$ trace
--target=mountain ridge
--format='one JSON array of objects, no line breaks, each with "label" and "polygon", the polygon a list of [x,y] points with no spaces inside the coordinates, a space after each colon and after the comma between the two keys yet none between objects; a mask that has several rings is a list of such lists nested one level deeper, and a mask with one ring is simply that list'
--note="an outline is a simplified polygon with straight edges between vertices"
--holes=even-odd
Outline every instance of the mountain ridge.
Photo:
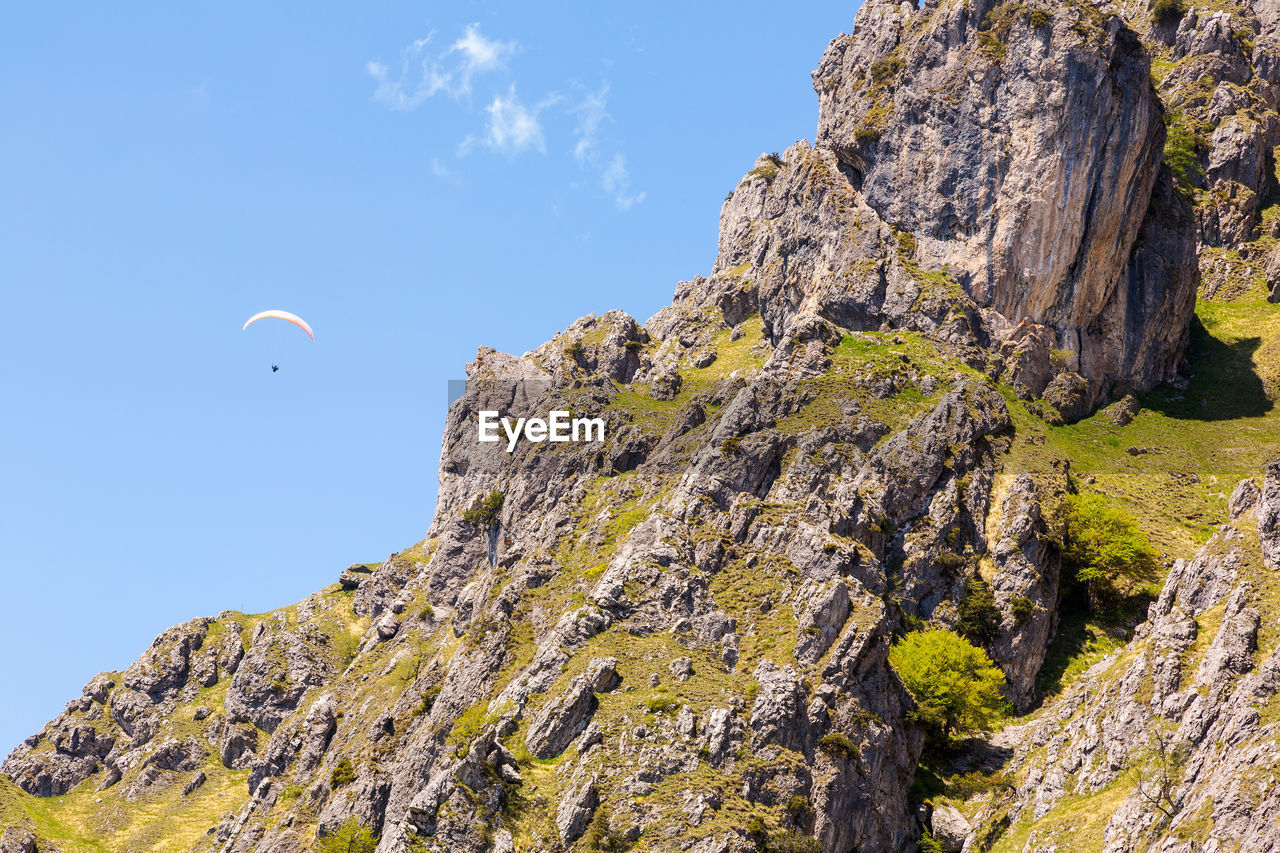
[{"label": "mountain ridge", "polygon": [[[851,34],[832,40],[813,78],[821,109],[817,139],[760,157],[724,203],[713,272],[678,285],[672,303],[642,325],[621,311],[586,316],[523,357],[481,347],[445,423],[437,510],[425,540],[377,565],[358,565],[300,604],[254,617],[228,612],[171,628],[127,671],[98,675],[56,720],[14,750],[2,766],[3,850],[165,849],[298,852],[359,823],[379,850],[745,850],[1056,849],[1074,825],[1084,850],[1191,849],[1210,840],[1245,850],[1275,849],[1276,794],[1262,783],[1276,764],[1276,637],[1261,615],[1273,597],[1280,467],[1245,486],[1280,449],[1264,403],[1280,372],[1261,356],[1280,336],[1267,302],[1277,200],[1269,195],[1280,93],[1277,5],[1266,1],[1216,12],[1182,9],[1173,27],[1142,6],[941,0],[916,6],[874,0],[860,8]],[[1066,669],[1100,658],[1057,694],[1042,682],[1069,621],[1082,619],[1062,566],[1062,504],[1083,489],[1139,507],[1174,563],[1145,619],[1087,624],[1096,646],[1076,648]],[[887,658],[893,641],[919,625],[954,628],[972,583],[989,586],[997,627],[983,646],[1002,671],[1018,721],[940,763],[926,754],[926,728]],[[494,452],[472,440],[477,411],[543,412],[553,405],[605,418],[607,444]],[[1188,751],[1178,783],[1153,804],[1123,778],[1160,719]],[[1211,730],[1250,751],[1218,774]],[[1240,354],[1245,330],[1264,330],[1267,343]],[[1227,462],[1231,441],[1266,434]],[[941,791],[922,792],[930,775],[950,769]],[[961,777],[977,772],[985,781],[960,797]],[[1223,79],[1206,97],[1204,69]],[[1194,163],[1178,160],[1187,133]]]}]

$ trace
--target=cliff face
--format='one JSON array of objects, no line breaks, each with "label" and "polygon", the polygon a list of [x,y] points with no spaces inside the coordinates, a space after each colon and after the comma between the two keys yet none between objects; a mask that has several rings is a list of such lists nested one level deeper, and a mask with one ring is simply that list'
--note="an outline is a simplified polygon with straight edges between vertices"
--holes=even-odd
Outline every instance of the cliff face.
[{"label": "cliff face", "polygon": [[[1259,188],[1273,178],[1265,135],[1238,116],[1269,104],[1274,6],[1154,25],[1146,8],[953,0],[922,5],[868,2],[813,73],[820,104],[818,138],[760,158],[725,202],[713,272],[678,285],[673,303],[642,325],[622,312],[586,317],[523,357],[481,348],[446,422],[437,511],[425,541],[377,565],[350,567],[336,583],[296,606],[256,617],[228,612],[169,630],[126,672],[104,674],[4,761],[0,803],[15,845],[57,843],[76,850],[99,838],[121,850],[167,844],[230,853],[301,851],[357,822],[377,837],[377,850],[911,850],[924,828],[969,850],[1022,841],[1050,850],[1070,798],[1129,791],[1098,849],[1133,850],[1177,838],[1196,813],[1165,821],[1123,774],[1158,719],[1177,724],[1176,749],[1195,753],[1175,810],[1212,808],[1216,839],[1272,848],[1230,779],[1275,766],[1271,634],[1258,632],[1271,569],[1275,535],[1274,481],[1232,497],[1233,520],[1196,559],[1179,563],[1130,648],[983,748],[978,764],[1015,781],[969,802],[920,804],[923,733],[887,652],[910,625],[958,626],[969,589],[989,588],[995,612],[985,647],[1007,678],[1006,697],[1019,715],[1036,710],[1051,644],[1069,611],[1061,561],[1062,505],[1077,457],[1159,523],[1206,525],[1227,500],[1205,485],[1240,462],[1207,454],[1203,478],[1170,460],[1178,450],[1123,443],[1140,403],[1132,396],[1070,429],[1099,402],[1173,378],[1186,344],[1199,274],[1228,220],[1257,241],[1262,204],[1219,206],[1227,180]],[[1239,100],[1236,138],[1178,159],[1162,97],[1195,74],[1220,76],[1217,90]],[[478,412],[544,416],[554,408],[604,419],[604,443],[491,446],[475,441]],[[1167,389],[1150,398],[1166,411],[1233,412],[1192,374],[1191,401]],[[1245,456],[1280,448],[1255,405],[1246,451],[1217,433],[1195,440]],[[70,829],[30,820],[29,796],[58,798]],[[1214,39],[1239,24],[1257,37],[1247,62]],[[1212,349],[1192,353],[1206,377],[1244,358]],[[1223,628],[1198,652],[1196,620],[1220,606]],[[1227,761],[1209,747],[1220,740],[1250,750]],[[1196,514],[1165,509],[1184,489]],[[1136,458],[1163,478],[1151,486]],[[1186,99],[1181,115],[1211,107]]]},{"label": "cliff face", "polygon": [[[1114,382],[1144,389],[1172,376],[1183,348],[1196,285],[1191,218],[1178,213],[1169,173],[1161,171],[1165,132],[1161,106],[1149,78],[1149,56],[1122,17],[1089,3],[1031,4],[987,1],[961,3],[868,3],[850,34],[833,40],[813,77],[821,105],[817,143],[836,152],[869,205],[887,222],[913,235],[922,267],[947,270],[980,306],[1000,315],[989,317],[996,333],[1027,320],[1051,329],[1055,347],[1070,353],[1071,365],[1089,380],[1092,400],[1108,395]],[[1154,231],[1160,217],[1163,242],[1138,241],[1140,230]]]}]

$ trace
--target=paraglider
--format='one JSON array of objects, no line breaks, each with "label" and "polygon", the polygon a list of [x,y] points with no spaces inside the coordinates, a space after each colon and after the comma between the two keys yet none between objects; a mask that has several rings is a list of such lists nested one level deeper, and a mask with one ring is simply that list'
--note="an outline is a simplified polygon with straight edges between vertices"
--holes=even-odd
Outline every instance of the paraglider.
[{"label": "paraglider", "polygon": [[[260,320],[269,318],[282,319],[302,329],[314,343],[315,337],[314,332],[306,321],[291,312],[276,309],[261,312],[250,317],[244,325],[242,330],[246,330],[254,323]],[[271,367],[272,373],[278,372],[279,366],[273,363]]]},{"label": "paraglider", "polygon": [[262,319],[273,318],[281,319],[300,327],[314,342],[315,336],[311,328],[303,319],[292,313],[281,310],[267,310],[254,315],[245,323],[243,329],[247,330],[250,325]]}]

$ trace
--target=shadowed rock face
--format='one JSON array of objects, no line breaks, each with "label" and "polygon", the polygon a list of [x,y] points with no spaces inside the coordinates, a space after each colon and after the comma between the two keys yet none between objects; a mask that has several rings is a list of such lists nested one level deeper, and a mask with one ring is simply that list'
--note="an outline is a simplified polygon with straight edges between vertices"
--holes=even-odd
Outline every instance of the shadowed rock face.
[{"label": "shadowed rock face", "polygon": [[[922,267],[949,270],[980,307],[992,309],[1014,325],[1026,319],[1054,330],[1058,348],[1072,352],[1075,366],[1091,383],[1090,399],[1098,400],[1116,382],[1144,388],[1170,377],[1183,348],[1195,292],[1194,225],[1190,215],[1170,215],[1166,209],[1182,207],[1159,168],[1166,134],[1160,105],[1149,79],[1149,63],[1137,35],[1120,18],[1085,3],[1057,3],[1033,16],[1033,6],[984,0],[928,2],[921,7],[873,0],[860,11],[851,34],[833,39],[813,77],[821,105],[817,144],[835,151],[872,209],[886,222],[913,235]],[[1139,234],[1153,217],[1161,217],[1161,244],[1139,243]],[[1149,209],[1158,179],[1166,182]]]}]

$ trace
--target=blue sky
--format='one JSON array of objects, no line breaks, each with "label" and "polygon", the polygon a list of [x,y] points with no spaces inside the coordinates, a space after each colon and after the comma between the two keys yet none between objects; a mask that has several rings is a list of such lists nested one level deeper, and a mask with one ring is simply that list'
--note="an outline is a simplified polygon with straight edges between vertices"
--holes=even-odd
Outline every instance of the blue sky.
[{"label": "blue sky", "polygon": [[[858,3],[811,2],[802,16],[772,3],[392,3],[368,7],[235,3],[170,5],[8,4],[0,15],[0,519],[1,755],[55,714],[96,671],[125,668],[169,624],[227,609],[257,612],[288,604],[331,582],[351,562],[374,561],[423,537],[432,512],[447,384],[482,344],[513,352],[530,350],[583,314],[621,307],[643,320],[668,301],[677,281],[710,271],[721,202],[758,155],[813,135],[817,103],[808,78],[829,39],[850,26]],[[315,327],[316,342],[282,321],[240,328],[249,315],[269,307],[295,311]]]}]

